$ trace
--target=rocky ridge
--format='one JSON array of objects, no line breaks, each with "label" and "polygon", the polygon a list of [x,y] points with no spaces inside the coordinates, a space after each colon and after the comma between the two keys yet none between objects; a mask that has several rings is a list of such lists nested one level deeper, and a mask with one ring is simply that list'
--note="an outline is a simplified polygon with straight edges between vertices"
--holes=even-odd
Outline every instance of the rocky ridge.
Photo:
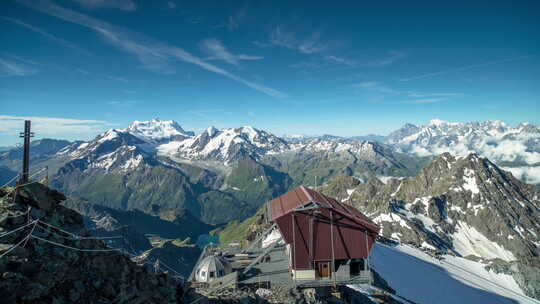
[{"label": "rocky ridge", "polygon": [[365,183],[357,183],[348,178],[333,181],[320,188],[322,192],[337,197],[359,209],[383,227],[382,235],[400,242],[412,244],[433,252],[445,252],[490,264],[495,263],[509,267],[528,269],[524,272],[513,271],[517,281],[528,282],[521,286],[532,296],[539,298],[540,281],[532,275],[540,265],[538,258],[540,251],[540,193],[537,188],[517,180],[512,174],[501,169],[487,159],[471,154],[466,157],[455,157],[445,152],[423,168],[417,176],[403,179],[390,179],[386,184],[375,178],[369,180]]},{"label": "rocky ridge", "polygon": [[[136,265],[128,257],[117,251],[111,250],[102,240],[79,238],[73,237],[65,232],[86,237],[90,236],[84,225],[82,215],[59,204],[65,198],[62,194],[38,183],[34,183],[21,188],[15,200],[9,195],[7,189],[0,189],[0,229],[0,233],[6,233],[24,225],[28,221],[41,220],[37,226],[31,225],[0,239],[0,254],[5,254],[0,260],[0,295],[4,301],[12,303],[143,303],[180,303],[183,293],[183,287],[169,275],[153,273],[147,269]],[[25,243],[20,243],[29,233],[34,236]],[[64,232],[41,223],[46,223],[67,231]],[[9,253],[8,250],[15,244],[21,244]]]}]

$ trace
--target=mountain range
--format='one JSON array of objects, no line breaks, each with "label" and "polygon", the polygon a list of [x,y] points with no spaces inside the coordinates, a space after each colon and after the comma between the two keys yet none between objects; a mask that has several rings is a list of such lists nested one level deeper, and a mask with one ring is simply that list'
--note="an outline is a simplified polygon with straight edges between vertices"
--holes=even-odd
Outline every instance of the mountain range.
[{"label": "mountain range", "polygon": [[[472,154],[465,157],[454,156],[447,152],[438,156],[413,176],[404,178],[390,178],[383,181],[375,177],[365,181],[346,175],[336,177],[315,189],[325,194],[357,208],[382,227],[381,236],[372,255],[374,269],[388,281],[390,288],[412,300],[431,303],[457,303],[477,297],[481,304],[507,300],[486,300],[487,294],[480,296],[464,287],[471,285],[494,294],[506,294],[522,303],[535,303],[519,297],[523,294],[538,299],[540,295],[540,204],[540,189],[515,178],[511,173],[500,168],[488,159]],[[242,222],[233,222],[215,231],[223,243],[252,240],[265,229],[264,207],[258,213]],[[437,282],[446,282],[461,295],[444,294],[444,288],[433,286],[429,291],[423,287],[431,284],[429,277],[437,277]],[[406,283],[409,276],[422,282]]]},{"label": "mountain range", "polygon": [[[73,142],[49,140],[34,141],[32,145],[32,167],[48,166],[51,184],[75,199],[121,210],[139,209],[150,214],[159,205],[159,216],[166,216],[186,210],[206,223],[217,224],[236,219],[243,219],[254,213],[262,203],[298,184],[321,183],[335,176],[347,174],[365,178],[376,175],[406,176],[417,171],[422,163],[417,157],[393,151],[389,146],[381,143],[331,137],[311,138],[298,142],[289,142],[268,132],[248,126],[219,130],[212,127],[197,135],[183,129],[177,122],[156,119],[146,122],[135,121],[124,129],[111,129],[86,142]],[[0,153],[0,166],[8,172],[2,176],[4,181],[14,175],[21,166],[21,148]]]},{"label": "mountain range", "polygon": [[[68,195],[65,205],[84,214],[87,226],[101,236],[124,233],[135,253],[148,258],[161,256],[181,272],[187,272],[197,255],[197,248],[183,242],[192,241],[214,229],[223,241],[229,241],[251,229],[252,216],[267,201],[300,184],[317,188],[323,192],[355,206],[383,226],[382,234],[387,241],[412,245],[432,255],[452,255],[473,261],[489,271],[510,276],[524,293],[540,298],[539,257],[540,213],[539,188],[524,182],[534,182],[534,170],[540,167],[536,157],[539,153],[540,127],[525,123],[512,127],[500,122],[455,123],[433,120],[424,126],[407,125],[385,137],[372,140],[325,135],[313,136],[278,137],[269,132],[248,126],[222,129],[210,127],[199,134],[184,130],[177,122],[155,119],[150,121],[135,121],[124,129],[111,129],[88,141],[69,141],[49,139],[33,141],[31,145],[31,165],[34,170],[47,166],[48,184]],[[21,168],[22,149],[18,147],[0,153],[0,181],[5,182],[15,175]],[[189,258],[181,262],[168,258],[184,251]],[[126,244],[109,244],[119,249]],[[526,172],[533,175],[512,174]],[[154,245],[156,236],[160,245]]]},{"label": "mountain range", "polygon": [[[120,210],[137,209],[150,214],[159,206],[158,216],[169,217],[173,214],[186,211],[207,223],[214,224],[243,219],[253,214],[263,202],[299,184],[316,186],[342,175],[353,176],[363,181],[376,176],[384,180],[390,177],[406,177],[415,175],[439,152],[450,150],[452,154],[460,156],[472,151],[481,155],[487,154],[498,165],[515,173],[517,177],[529,182],[535,182],[534,170],[540,169],[536,160],[540,150],[539,144],[540,138],[539,127],[525,123],[513,128],[501,122],[455,123],[433,120],[424,126],[407,125],[378,141],[371,141],[327,135],[319,136],[297,136],[282,138],[250,126],[221,129],[210,127],[199,134],[184,130],[177,122],[156,119],[149,121],[135,121],[124,129],[112,129],[98,135],[93,140],[70,142],[62,140],[45,139],[32,142],[31,155],[33,168],[48,166],[51,184],[76,199]],[[0,181],[5,182],[16,174],[21,166],[22,149],[19,147],[0,153]]]},{"label": "mountain range", "polygon": [[443,153],[420,171],[416,176],[400,179],[390,179],[385,183],[375,178],[363,183],[352,177],[340,177],[319,188],[322,192],[335,197],[358,208],[377,223],[383,227],[382,236],[400,243],[412,244],[429,252],[450,254],[476,261],[495,271],[511,275],[526,293],[536,298],[540,297],[540,249],[540,191],[537,187],[521,182],[510,173],[501,169],[488,159],[471,154],[465,157],[455,157],[448,153]]}]

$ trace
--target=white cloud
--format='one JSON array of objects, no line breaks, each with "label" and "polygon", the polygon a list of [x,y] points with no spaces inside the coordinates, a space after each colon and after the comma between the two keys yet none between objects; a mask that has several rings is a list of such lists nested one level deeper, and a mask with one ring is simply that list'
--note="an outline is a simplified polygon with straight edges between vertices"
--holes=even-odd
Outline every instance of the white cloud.
[{"label": "white cloud", "polygon": [[260,60],[264,57],[241,54],[237,55],[230,53],[224,45],[219,40],[211,38],[213,39],[207,39],[203,40],[200,44],[200,48],[210,56],[209,60],[222,60],[228,63],[236,66],[239,65],[239,61],[244,60]]},{"label": "white cloud", "polygon": [[540,184],[540,165],[535,167],[502,167],[503,170],[510,171],[515,177],[524,181],[531,184]]},{"label": "white cloud", "polygon": [[387,51],[387,56],[379,59],[376,59],[371,61],[361,62],[358,64],[359,66],[370,67],[382,67],[390,65],[402,58],[405,57],[405,53],[400,51]]},{"label": "white cloud", "polygon": [[[462,93],[429,93],[417,92],[401,90],[396,90],[388,87],[381,82],[377,81],[365,81],[352,85],[355,87],[375,92],[378,94],[387,94],[401,96],[405,96],[418,99],[409,100],[404,102],[408,103],[433,103],[447,101],[454,97],[461,97],[466,96]],[[377,96],[377,99],[380,100],[384,99],[384,96]]]},{"label": "white cloud", "polygon": [[122,77],[110,75],[105,75],[106,78],[117,81],[126,83],[129,82],[127,79]]},{"label": "white cloud", "polygon": [[88,51],[84,50],[77,46],[65,40],[45,31],[42,29],[31,25],[14,18],[4,17],[0,17],[0,18],[20,26],[30,30],[39,34],[65,47],[75,49],[83,53],[89,55]]},{"label": "white cloud", "polygon": [[8,134],[18,134],[24,127],[24,120],[32,120],[32,129],[38,136],[47,135],[72,134],[81,134],[96,133],[111,125],[108,122],[99,120],[86,120],[65,118],[49,117],[17,116],[0,115],[0,132]]},{"label": "white cloud", "polygon": [[245,4],[242,8],[237,11],[232,15],[229,16],[226,26],[227,27],[229,31],[233,31],[239,28],[240,24],[242,23],[245,18],[247,14],[247,7]]},{"label": "white cloud", "polygon": [[128,107],[131,106],[138,104],[142,103],[141,102],[132,100],[116,100],[108,102],[109,105],[120,106]]},{"label": "white cloud", "polygon": [[434,97],[462,97],[466,94],[460,93],[410,93],[408,96],[408,97],[415,98]]},{"label": "white cloud", "polygon": [[131,11],[136,10],[137,6],[135,2],[131,0],[71,0],[76,2],[83,7],[89,9],[110,8],[114,8],[126,11]]},{"label": "white cloud", "polygon": [[329,56],[325,56],[325,59],[330,62],[332,63],[339,64],[347,66],[352,67],[356,66],[356,62],[352,60],[342,57],[340,57],[332,55],[327,55]]},{"label": "white cloud", "polygon": [[423,74],[415,76],[400,79],[400,81],[408,81],[434,77],[449,74],[451,73],[464,71],[478,68],[488,66],[509,62],[531,58],[540,55],[538,54],[530,54],[532,55],[519,56],[506,58],[498,60],[487,62],[479,64],[476,64],[449,69],[436,72]]},{"label": "white cloud", "polygon": [[176,72],[171,65],[171,61],[177,60],[195,65],[206,70],[223,76],[233,80],[253,89],[273,97],[283,98],[287,96],[286,94],[277,90],[249,81],[211,64],[181,48],[169,45],[152,40],[140,34],[121,29],[108,23],[56,5],[48,1],[35,2],[30,0],[18,0],[18,2],[43,13],[86,27],[95,31],[103,36],[107,42],[126,52],[130,53],[136,56],[143,65],[144,68],[158,72],[168,74]]},{"label": "white cloud", "polygon": [[450,99],[448,98],[427,98],[423,99],[418,99],[407,101],[407,103],[423,104],[428,103],[434,103],[447,101]]},{"label": "white cloud", "polygon": [[306,37],[299,38],[297,34],[293,33],[292,31],[288,31],[279,26],[277,26],[270,34],[269,44],[262,43],[258,42],[253,42],[257,45],[261,47],[270,46],[272,45],[286,48],[294,50],[304,54],[308,54],[319,53],[323,51],[328,47],[325,43],[321,42],[321,35],[318,31]]},{"label": "white cloud", "polygon": [[38,70],[26,63],[19,60],[11,60],[4,58],[0,58],[0,77],[24,76],[28,76],[36,74]]},{"label": "white cloud", "polygon": [[353,86],[361,88],[376,88],[380,87],[381,83],[377,81],[365,81],[358,84],[353,85]]}]

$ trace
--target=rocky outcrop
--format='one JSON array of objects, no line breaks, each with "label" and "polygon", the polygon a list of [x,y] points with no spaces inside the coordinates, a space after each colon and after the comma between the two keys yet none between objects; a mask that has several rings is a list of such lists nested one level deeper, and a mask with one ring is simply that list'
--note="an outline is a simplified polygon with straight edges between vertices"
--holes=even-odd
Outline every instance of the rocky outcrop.
[{"label": "rocky outcrop", "polygon": [[538,297],[540,285],[533,274],[540,272],[538,260],[540,255],[540,192],[537,187],[521,182],[510,173],[503,170],[487,159],[472,153],[466,157],[456,157],[444,152],[424,168],[416,176],[402,179],[390,179],[386,184],[375,178],[350,189],[350,183],[344,186],[337,186],[332,183],[321,187],[322,193],[335,192],[345,188],[348,193],[339,193],[340,197],[348,197],[346,202],[356,207],[383,227],[382,235],[400,242],[414,245],[438,254],[443,252],[462,256],[488,265],[498,260],[503,261],[510,267],[510,272],[528,295]]},{"label": "rocky outcrop", "polygon": [[[119,251],[112,250],[102,240],[79,238],[74,235],[89,236],[80,214],[59,204],[64,199],[63,195],[40,184],[36,183],[22,187],[15,201],[5,188],[0,190],[0,236],[25,225],[30,221],[30,225],[0,239],[0,268],[0,297],[4,303],[181,303],[183,287],[169,275],[152,272],[146,268],[137,265]],[[12,246],[19,244],[14,250],[8,252]],[[25,241],[28,235],[32,236]]]},{"label": "rocky outcrop", "polygon": [[165,272],[166,270],[173,274],[177,273],[186,278],[189,276],[201,253],[201,249],[195,245],[182,243],[173,240],[169,240],[143,253],[134,259],[138,264],[154,264],[158,259]]}]

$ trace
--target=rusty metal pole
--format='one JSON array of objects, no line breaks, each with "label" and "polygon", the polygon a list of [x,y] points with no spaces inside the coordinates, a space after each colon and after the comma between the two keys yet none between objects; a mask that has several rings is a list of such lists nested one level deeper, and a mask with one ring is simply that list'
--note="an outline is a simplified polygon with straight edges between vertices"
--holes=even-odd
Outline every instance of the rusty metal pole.
[{"label": "rusty metal pole", "polygon": [[24,137],[23,163],[23,170],[21,180],[21,184],[23,184],[28,183],[29,177],[30,152],[30,138],[34,135],[31,131],[31,121],[29,120],[25,120],[25,125],[24,132],[20,132],[20,137]]}]

